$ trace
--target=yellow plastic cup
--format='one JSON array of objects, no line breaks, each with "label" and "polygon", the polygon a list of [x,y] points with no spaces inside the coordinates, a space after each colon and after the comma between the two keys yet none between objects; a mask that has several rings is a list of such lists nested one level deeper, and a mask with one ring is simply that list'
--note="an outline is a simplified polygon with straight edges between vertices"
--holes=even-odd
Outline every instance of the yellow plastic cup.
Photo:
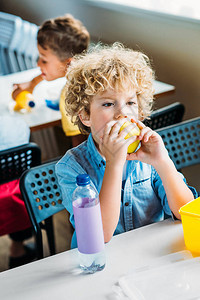
[{"label": "yellow plastic cup", "polygon": [[196,253],[200,253],[200,197],[198,197],[180,208],[179,212],[181,216],[184,235],[184,239],[186,247],[192,252]]}]

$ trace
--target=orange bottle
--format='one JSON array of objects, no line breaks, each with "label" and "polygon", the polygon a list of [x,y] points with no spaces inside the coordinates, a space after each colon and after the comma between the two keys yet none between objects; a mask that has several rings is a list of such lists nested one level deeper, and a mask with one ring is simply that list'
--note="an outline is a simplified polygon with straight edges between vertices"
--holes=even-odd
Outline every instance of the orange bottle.
[{"label": "orange bottle", "polygon": [[17,95],[15,99],[16,103],[14,107],[14,110],[16,111],[27,112],[25,111],[30,112],[31,110],[35,105],[34,99],[32,94],[30,92],[26,91],[22,91]]}]

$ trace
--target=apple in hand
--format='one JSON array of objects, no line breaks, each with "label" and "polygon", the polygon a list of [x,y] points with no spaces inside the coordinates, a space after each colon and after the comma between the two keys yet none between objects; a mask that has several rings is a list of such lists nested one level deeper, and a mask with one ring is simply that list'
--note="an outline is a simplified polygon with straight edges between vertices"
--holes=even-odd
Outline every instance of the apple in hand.
[{"label": "apple in hand", "polygon": [[[140,134],[140,130],[137,125],[134,128],[127,132],[127,136],[126,134],[125,139],[127,139],[133,136],[139,136]],[[138,146],[140,142],[140,140],[136,140],[136,141],[129,145],[127,152],[129,154],[134,152]],[[119,131],[120,133],[123,129],[126,130],[125,128],[129,125],[133,123],[129,121],[126,121],[121,127]]]}]

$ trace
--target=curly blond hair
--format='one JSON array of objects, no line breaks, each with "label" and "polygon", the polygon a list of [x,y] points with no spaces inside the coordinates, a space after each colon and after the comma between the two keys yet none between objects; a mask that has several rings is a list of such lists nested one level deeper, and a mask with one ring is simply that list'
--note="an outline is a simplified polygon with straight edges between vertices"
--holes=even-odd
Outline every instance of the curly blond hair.
[{"label": "curly blond hair", "polygon": [[89,116],[90,112],[90,104],[94,96],[110,88],[122,91],[127,87],[127,83],[131,90],[131,88],[135,89],[138,96],[139,119],[142,120],[146,118],[151,114],[153,101],[153,95],[154,91],[153,86],[154,73],[151,68],[149,58],[141,52],[124,47],[121,43],[115,43],[111,46],[98,44],[90,49],[87,53],[75,56],[70,66],[66,75],[67,81],[65,88],[66,113],[71,116],[71,119],[74,124],[77,124],[81,132],[87,134],[90,132],[90,128],[84,126],[79,118],[79,114],[83,109]]},{"label": "curly blond hair", "polygon": [[90,37],[89,33],[82,23],[77,19],[75,19],[71,14],[66,14],[62,16],[47,20],[40,26],[37,36],[37,41],[40,46],[44,49],[50,48],[54,53],[61,61],[65,61],[65,60],[74,56],[74,55],[82,53],[83,51],[87,49],[90,41]]}]

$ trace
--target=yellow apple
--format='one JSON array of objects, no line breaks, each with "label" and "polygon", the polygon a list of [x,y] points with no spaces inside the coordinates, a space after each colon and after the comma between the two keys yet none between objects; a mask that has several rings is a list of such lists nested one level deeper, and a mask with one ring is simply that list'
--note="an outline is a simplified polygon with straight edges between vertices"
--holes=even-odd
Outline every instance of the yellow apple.
[{"label": "yellow apple", "polygon": [[[139,136],[140,132],[140,130],[137,125],[134,128],[129,131],[125,137],[125,139],[127,139],[133,136]],[[129,145],[127,152],[129,154],[134,152],[138,146],[140,141],[138,140]],[[121,127],[119,131],[120,132],[129,125],[133,123],[129,121],[126,121]]]}]

